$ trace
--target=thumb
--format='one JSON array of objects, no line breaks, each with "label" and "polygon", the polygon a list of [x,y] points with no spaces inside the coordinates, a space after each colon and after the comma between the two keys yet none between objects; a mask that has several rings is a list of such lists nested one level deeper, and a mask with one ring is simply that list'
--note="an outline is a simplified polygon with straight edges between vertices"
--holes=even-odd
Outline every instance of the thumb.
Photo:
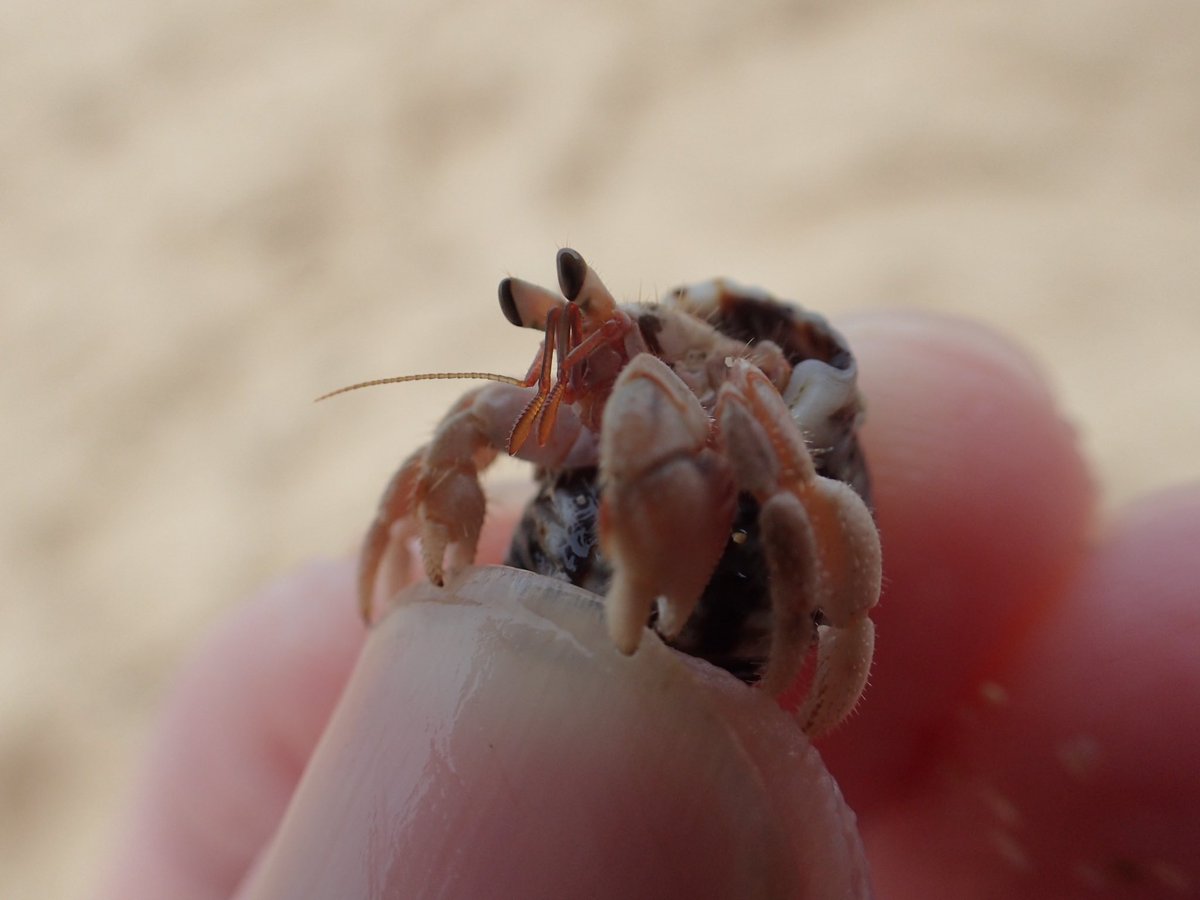
[{"label": "thumb", "polygon": [[680,656],[647,634],[638,653],[625,658],[609,644],[595,597],[567,585],[510,569],[476,567],[441,589],[419,584],[398,596],[395,607],[373,630],[348,686],[272,843],[242,893],[243,898],[352,897],[605,897],[869,897],[863,852],[852,817],[819,757],[795,724],[770,699],[706,665]]}]

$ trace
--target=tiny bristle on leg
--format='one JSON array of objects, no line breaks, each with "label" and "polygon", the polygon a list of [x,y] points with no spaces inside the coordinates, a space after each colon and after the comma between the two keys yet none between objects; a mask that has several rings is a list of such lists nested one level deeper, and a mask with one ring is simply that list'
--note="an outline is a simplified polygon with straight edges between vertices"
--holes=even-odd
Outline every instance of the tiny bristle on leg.
[{"label": "tiny bristle on leg", "polygon": [[852,712],[865,688],[869,675],[874,646],[874,626],[867,614],[861,614],[843,628],[821,627],[817,668],[809,697],[797,714],[804,730],[812,738],[820,737],[832,730]]}]

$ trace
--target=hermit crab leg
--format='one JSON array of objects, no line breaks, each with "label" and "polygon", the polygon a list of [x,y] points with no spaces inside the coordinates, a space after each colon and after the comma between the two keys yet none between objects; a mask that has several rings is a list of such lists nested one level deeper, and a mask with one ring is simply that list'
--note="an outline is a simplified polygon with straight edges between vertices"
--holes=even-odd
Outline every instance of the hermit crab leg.
[{"label": "hermit crab leg", "polygon": [[[491,383],[465,394],[439,423],[430,442],[407,459],[390,482],[362,544],[358,579],[359,605],[367,622],[371,622],[377,578],[390,547],[395,547],[399,581],[406,576],[410,553],[403,543],[412,536],[420,537],[421,564],[430,582],[441,586],[449,575],[474,561],[484,516],[485,500],[479,475],[503,451],[514,420],[529,403],[531,388],[511,383]],[[552,469],[597,465],[596,435],[582,424],[572,407],[563,407],[544,446],[528,442],[520,457],[536,465]]]},{"label": "hermit crab leg", "polygon": [[513,425],[507,444],[508,455],[515,456],[527,440],[551,392],[551,375],[556,338],[560,329],[558,327],[562,313],[562,307],[555,307],[549,311],[546,321],[546,335],[541,352],[541,366],[537,383],[539,389]]},{"label": "hermit crab leg", "polygon": [[[576,399],[584,362],[601,348],[620,343],[633,326],[627,318],[617,312],[598,329],[580,340],[582,330],[580,309],[576,303],[570,301],[559,316],[557,310],[551,311],[548,328],[554,328],[556,334],[553,338],[548,330],[542,352],[544,361],[552,350],[558,356],[557,377],[545,397],[540,394],[525,412],[517,426],[524,429],[517,444],[510,442],[509,453],[516,454],[527,439],[532,422],[537,421],[537,442],[544,446],[552,430],[559,405],[565,398],[569,403]],[[548,364],[544,362],[539,385],[548,377]],[[531,418],[525,423],[526,414]],[[514,426],[514,437],[518,430]]]},{"label": "hermit crab leg", "polygon": [[[805,731],[813,737],[827,732],[853,709],[867,681],[875,634],[868,613],[878,600],[881,583],[881,555],[877,529],[862,499],[846,484],[817,474],[800,430],[788,415],[786,404],[765,376],[748,362],[733,360],[728,381],[720,390],[716,410],[721,443],[732,466],[739,488],[753,494],[760,503],[760,527],[771,578],[773,621],[772,647],[761,685],[775,695],[793,686],[816,633],[818,648],[817,669],[807,697],[798,713]],[[818,614],[825,624],[815,627]]]},{"label": "hermit crab leg", "polygon": [[[416,485],[422,469],[426,448],[422,447],[409,456],[390,480],[379,502],[376,513],[364,539],[358,562],[357,586],[360,614],[369,625],[373,619],[373,598],[377,577],[388,547],[394,536],[401,539],[410,535],[397,536],[392,533],[393,524],[399,522],[411,525],[411,515],[415,508]],[[408,555],[404,553],[399,555],[397,564],[401,567],[398,580],[406,582],[409,565]]]},{"label": "hermit crab leg", "polygon": [[568,303],[554,323],[557,333],[554,344],[557,349],[558,363],[556,379],[544,405],[538,415],[537,441],[540,446],[544,446],[552,430],[559,405],[568,390],[568,353],[578,341],[581,325],[581,317],[578,307],[572,303]]},{"label": "hermit crab leg", "polygon": [[[392,541],[419,535],[423,567],[431,583],[443,584],[446,574],[473,563],[483,522],[486,503],[478,473],[495,459],[500,438],[491,422],[513,415],[508,410],[527,399],[528,389],[506,384],[493,384],[465,394],[440,423],[431,442],[408,458],[391,480],[366,535],[360,557],[358,587],[360,608],[366,620],[371,621],[375,586],[381,564]],[[400,566],[407,566],[406,552],[399,554]]]}]

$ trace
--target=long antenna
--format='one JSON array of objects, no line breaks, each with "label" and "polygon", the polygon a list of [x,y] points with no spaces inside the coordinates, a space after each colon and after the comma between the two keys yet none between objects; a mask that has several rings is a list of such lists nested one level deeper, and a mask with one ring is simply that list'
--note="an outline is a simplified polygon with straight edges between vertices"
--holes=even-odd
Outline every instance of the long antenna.
[{"label": "long antenna", "polygon": [[313,402],[319,402],[338,395],[363,388],[396,383],[430,380],[483,380],[499,382],[519,386],[525,386],[521,380],[507,376],[483,372],[461,372],[459,373],[429,373],[413,375],[398,376],[371,380],[343,387],[330,392],[316,398]]}]

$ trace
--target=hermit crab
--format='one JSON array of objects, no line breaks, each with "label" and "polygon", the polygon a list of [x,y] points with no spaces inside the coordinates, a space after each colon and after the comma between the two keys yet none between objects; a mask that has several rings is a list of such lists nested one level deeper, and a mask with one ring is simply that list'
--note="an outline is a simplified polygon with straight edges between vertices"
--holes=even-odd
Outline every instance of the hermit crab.
[{"label": "hermit crab", "polygon": [[514,535],[507,564],[572,582],[603,596],[609,633],[619,651],[632,655],[651,624],[670,645],[721,666],[776,696],[798,699],[797,716],[810,737],[828,732],[853,709],[866,683],[875,639],[869,613],[879,598],[882,554],[869,503],[869,479],[855,432],[863,414],[854,360],[843,338],[821,318],[752,289],[721,279],[671,291],[658,302],[618,303],[579,253],[565,248],[556,255],[560,294],[512,277],[499,283],[500,308],[511,324],[544,332],[544,340],[525,379],[472,372],[381,379],[341,389],[430,377],[475,377],[491,382],[465,394],[445,415],[429,443],[410,455],[389,482],[365,538],[359,562],[358,590],[363,617],[372,619],[377,577],[386,558],[402,569],[409,565],[411,538],[418,538],[423,571],[435,585],[473,562],[487,505],[479,474],[502,452],[534,464],[539,486]]}]

